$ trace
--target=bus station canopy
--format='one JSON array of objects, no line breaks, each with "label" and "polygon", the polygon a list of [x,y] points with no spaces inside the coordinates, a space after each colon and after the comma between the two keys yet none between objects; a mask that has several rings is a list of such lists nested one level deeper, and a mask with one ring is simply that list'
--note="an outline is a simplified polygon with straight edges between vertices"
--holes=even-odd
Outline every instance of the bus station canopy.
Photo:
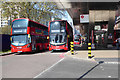
[{"label": "bus station canopy", "polygon": [[56,3],[59,9],[63,9],[67,10],[67,11],[70,15],[73,20],[73,24],[76,25],[80,24],[80,15],[83,14],[89,14],[89,10],[117,10],[118,9],[118,5],[120,5],[120,2],[117,0],[60,0],[56,1]]}]

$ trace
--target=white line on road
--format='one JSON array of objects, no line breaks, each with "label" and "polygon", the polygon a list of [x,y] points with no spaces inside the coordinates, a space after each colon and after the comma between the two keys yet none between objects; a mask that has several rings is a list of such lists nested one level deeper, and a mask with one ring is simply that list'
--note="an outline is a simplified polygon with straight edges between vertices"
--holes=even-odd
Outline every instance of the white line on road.
[{"label": "white line on road", "polygon": [[36,78],[43,74],[43,73],[47,71],[56,65],[63,60],[65,59],[63,58],[61,59],[50,67],[39,74],[36,76],[32,78]]},{"label": "white line on road", "polygon": [[110,78],[111,78],[111,76],[107,76]]},{"label": "white line on road", "polygon": [[120,64],[120,62],[105,62],[105,64]]},{"label": "white line on road", "polygon": [[62,55],[60,54],[66,54],[70,52],[68,51],[69,52],[65,52],[63,53],[63,52],[51,53],[52,55],[57,54]]}]

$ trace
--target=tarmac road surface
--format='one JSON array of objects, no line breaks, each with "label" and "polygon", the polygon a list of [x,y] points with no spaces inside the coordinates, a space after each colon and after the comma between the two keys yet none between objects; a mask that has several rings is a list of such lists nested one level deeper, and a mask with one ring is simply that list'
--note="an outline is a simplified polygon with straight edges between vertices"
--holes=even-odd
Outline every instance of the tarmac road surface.
[{"label": "tarmac road surface", "polygon": [[50,51],[46,51],[48,52],[43,52],[32,54],[26,53],[14,55],[15,54],[4,56],[2,56],[2,78],[32,78],[37,75],[41,72],[43,71],[54,64],[55,63],[61,59],[60,55],[59,57],[60,54],[50,54]]}]

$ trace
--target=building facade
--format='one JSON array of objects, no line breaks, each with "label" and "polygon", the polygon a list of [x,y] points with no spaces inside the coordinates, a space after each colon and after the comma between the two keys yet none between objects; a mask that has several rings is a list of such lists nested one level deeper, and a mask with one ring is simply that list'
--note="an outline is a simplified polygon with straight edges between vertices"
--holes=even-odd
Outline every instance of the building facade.
[{"label": "building facade", "polygon": [[3,18],[2,15],[2,10],[0,8],[0,27],[3,27],[8,25],[8,19],[7,18]]}]

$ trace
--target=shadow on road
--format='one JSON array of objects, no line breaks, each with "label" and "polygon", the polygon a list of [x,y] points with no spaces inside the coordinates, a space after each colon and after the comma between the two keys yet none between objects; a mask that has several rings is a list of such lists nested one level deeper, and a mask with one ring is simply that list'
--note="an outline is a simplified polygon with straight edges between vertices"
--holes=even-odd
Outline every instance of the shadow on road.
[{"label": "shadow on road", "polygon": [[15,53],[15,55],[32,55],[41,53],[41,54],[50,50],[40,50],[40,51],[28,52]]},{"label": "shadow on road", "polygon": [[63,53],[69,51],[67,50],[53,50],[55,51],[51,51],[51,53]]},{"label": "shadow on road", "polygon": [[93,67],[84,74],[79,78],[76,80],[80,80],[86,75],[90,72],[95,68],[101,64],[105,62],[103,61],[99,61],[99,63]]},{"label": "shadow on road", "polygon": [[5,56],[15,54],[13,53],[8,53],[0,55],[1,56]]}]

